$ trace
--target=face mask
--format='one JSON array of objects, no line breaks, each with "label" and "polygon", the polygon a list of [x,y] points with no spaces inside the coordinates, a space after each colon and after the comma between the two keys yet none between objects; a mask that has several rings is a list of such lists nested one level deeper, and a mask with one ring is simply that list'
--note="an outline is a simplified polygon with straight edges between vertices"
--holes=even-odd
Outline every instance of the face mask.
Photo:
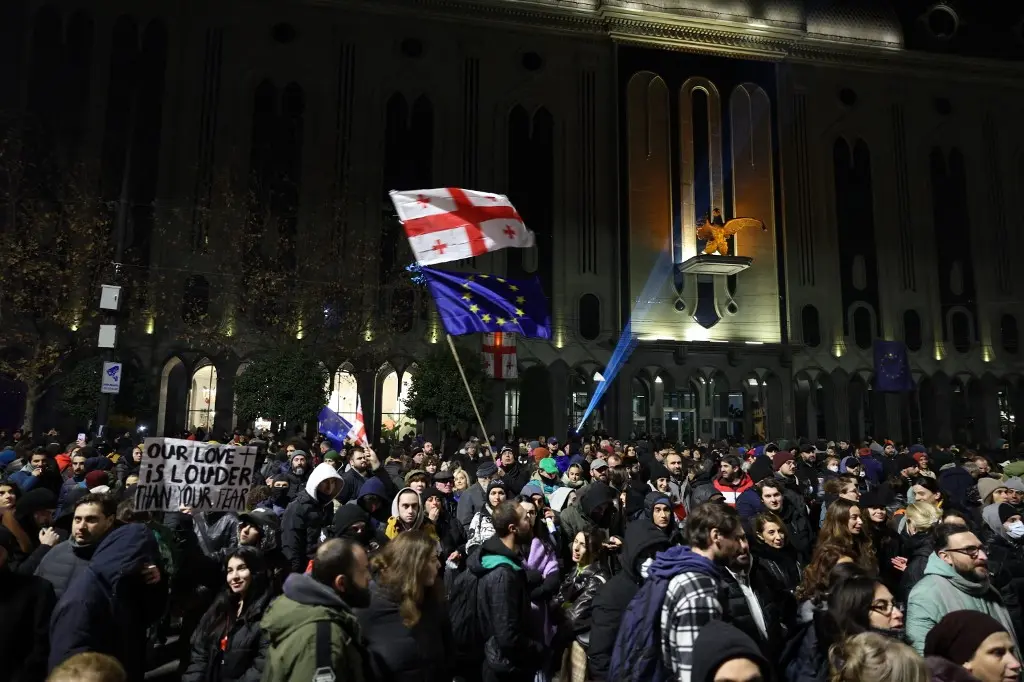
[{"label": "face mask", "polygon": [[834,473],[839,471],[839,469],[838,465],[834,466],[830,466],[829,465],[828,470]]},{"label": "face mask", "polygon": [[1019,539],[1024,537],[1024,522],[1020,521],[1017,521],[1010,524],[1006,529],[1009,536],[1014,539]]}]

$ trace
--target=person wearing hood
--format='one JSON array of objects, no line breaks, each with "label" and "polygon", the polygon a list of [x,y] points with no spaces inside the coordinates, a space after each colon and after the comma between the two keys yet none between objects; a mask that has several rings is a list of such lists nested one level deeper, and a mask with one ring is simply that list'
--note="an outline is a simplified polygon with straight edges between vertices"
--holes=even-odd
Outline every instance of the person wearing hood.
[{"label": "person wearing hood", "polygon": [[721,621],[713,621],[701,628],[694,647],[693,668],[691,676],[691,682],[761,682],[772,679],[772,670],[768,661],[761,652],[757,644],[743,632],[731,624]]},{"label": "person wearing hood", "polygon": [[624,612],[646,578],[648,567],[657,553],[669,549],[669,542],[664,533],[649,524],[633,523],[626,528],[621,561],[622,571],[614,575],[594,596],[592,609],[591,628],[588,651],[588,669],[592,679],[600,681],[607,680],[613,650]]},{"label": "person wearing hood", "polygon": [[555,491],[549,498],[549,508],[559,515],[573,504],[574,504],[578,496],[576,489],[569,487],[562,487]]},{"label": "person wearing hood", "polygon": [[670,545],[676,545],[683,544],[681,535],[675,522],[674,506],[669,493],[660,491],[653,491],[644,498],[643,516],[630,523],[638,523],[649,524],[664,534]]},{"label": "person wearing hood", "polygon": [[129,680],[143,680],[145,668],[147,629],[164,613],[167,596],[166,580],[158,565],[159,549],[153,533],[143,525],[132,523],[115,529],[107,534],[96,548],[89,566],[75,574],[53,612],[50,625],[50,652],[48,665],[51,670],[69,657],[80,652],[93,651],[110,655],[122,662]]},{"label": "person wearing hood", "polygon": [[998,621],[985,614],[967,610],[949,613],[928,633],[923,652],[934,682],[1017,682],[1020,678],[1022,665],[1013,635]]},{"label": "person wearing hood", "polygon": [[485,642],[482,669],[482,682],[530,682],[546,657],[547,651],[540,641],[532,637],[531,622],[530,591],[522,557],[522,549],[530,545],[532,538],[532,526],[524,508],[515,502],[506,500],[495,507],[493,514],[494,534],[481,545],[479,551],[470,554],[467,563],[468,570],[478,579],[478,612],[482,617],[482,634]]},{"label": "person wearing hood", "polygon": [[125,488],[127,478],[133,474],[138,475],[140,471],[143,454],[143,449],[141,445],[135,445],[128,457],[122,456],[115,466],[115,477],[116,485],[120,488]]},{"label": "person wearing hood", "polygon": [[908,600],[906,633],[908,641],[919,653],[923,651],[927,634],[946,614],[966,608],[988,614],[997,620],[1010,632],[1015,632],[1010,615],[998,590],[991,584],[987,553],[976,535],[963,526],[943,523],[933,529],[935,552],[929,558],[924,577],[913,587]]},{"label": "person wearing hood", "polygon": [[1010,614],[1015,632],[1024,634],[1024,615],[1022,611],[1021,599],[1024,595],[1024,524],[1019,513],[1009,504],[1003,503],[989,505],[983,509],[982,516],[985,523],[992,532],[985,546],[991,583],[1001,594]]},{"label": "person wearing hood", "polygon": [[344,480],[330,464],[322,463],[312,471],[304,488],[287,507],[282,522],[282,550],[288,562],[290,571],[294,573],[304,572],[315,553],[316,547],[320,544],[323,531],[330,525],[333,515],[333,502],[343,488]]},{"label": "person wearing hood", "polygon": [[31,575],[20,574],[12,571],[9,562],[18,545],[14,535],[0,524],[0,604],[0,642],[5,643],[2,665],[4,679],[14,682],[33,682],[44,679],[46,675],[49,644],[49,622],[56,600],[52,585],[44,579]]},{"label": "person wearing hood", "polygon": [[44,556],[35,572],[36,576],[43,578],[50,582],[58,599],[63,595],[74,576],[91,563],[95,550],[108,533],[120,524],[116,520],[117,500],[108,494],[86,493],[75,501],[72,508],[71,537],[55,546]]},{"label": "person wearing hood", "polygon": [[494,462],[486,460],[479,464],[476,470],[476,483],[462,493],[459,499],[457,511],[457,519],[467,531],[476,513],[483,509],[487,500],[487,492],[491,479],[497,475],[498,468]]},{"label": "person wearing hood", "polygon": [[276,473],[269,478],[269,486],[271,490],[270,504],[273,511],[277,514],[279,518],[283,516],[285,510],[291,500],[291,486],[287,474],[281,473]]},{"label": "person wearing hood", "polygon": [[375,527],[382,527],[386,524],[389,517],[390,503],[393,498],[387,494],[387,490],[383,481],[376,477],[371,477],[363,484],[359,496],[348,503],[357,505],[369,514]]},{"label": "person wearing hood", "polygon": [[494,480],[489,483],[487,490],[487,501],[484,507],[473,516],[467,531],[467,539],[465,547],[467,554],[472,552],[495,533],[492,517],[494,509],[501,503],[510,498],[507,489],[503,481],[499,480]]},{"label": "person wearing hood", "polygon": [[353,609],[369,607],[371,600],[369,561],[361,543],[335,538],[327,541],[316,550],[310,575],[292,574],[286,580],[283,594],[270,605],[262,619],[261,626],[269,641],[263,680],[292,680],[304,682],[315,679],[323,662],[318,661],[316,642],[320,631],[324,631],[330,644],[328,665],[336,679],[352,682],[372,682],[374,678],[371,661],[372,656]]},{"label": "person wearing hood", "polygon": [[329,536],[333,538],[339,538],[357,542],[363,546],[367,554],[371,557],[389,542],[382,529],[376,525],[370,515],[361,506],[351,503],[339,506],[335,512]]},{"label": "person wearing hood", "polygon": [[384,531],[389,540],[394,540],[400,533],[412,530],[423,530],[437,542],[439,541],[436,529],[433,524],[427,517],[420,493],[410,487],[401,490],[392,502],[391,515]]},{"label": "person wearing hood", "polygon": [[673,479],[670,470],[661,462],[655,460],[650,463],[649,468],[650,472],[647,482],[648,490],[661,493],[669,497],[672,516],[673,525],[681,524],[687,514],[683,499],[673,491],[680,490],[679,485],[673,486]]}]

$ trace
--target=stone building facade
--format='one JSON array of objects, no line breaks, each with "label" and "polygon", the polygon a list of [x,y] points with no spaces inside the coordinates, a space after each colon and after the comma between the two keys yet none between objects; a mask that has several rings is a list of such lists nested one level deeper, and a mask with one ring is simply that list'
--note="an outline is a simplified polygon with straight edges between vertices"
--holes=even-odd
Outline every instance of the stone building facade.
[{"label": "stone building facade", "polygon": [[[1017,122],[1024,103],[1020,10],[976,16],[942,2],[848,2],[664,0],[386,0],[175,2],[59,1],[4,3],[11,32],[3,106],[55,111],[83,153],[104,160],[103,188],[121,185],[125,147],[132,138],[131,200],[153,207],[134,216],[134,239],[145,239],[153,267],[179,271],[183,293],[208,268],[237,225],[196,220],[197,211],[160,214],[163,208],[215,204],[212,175],[286,177],[277,207],[301,268],[301,252],[341,238],[326,223],[380,243],[383,259],[402,259],[400,234],[385,200],[386,189],[457,186],[507,193],[539,238],[535,250],[492,253],[462,267],[514,277],[538,273],[551,301],[555,330],[551,343],[519,339],[519,380],[493,383],[489,431],[560,435],[577,425],[601,378],[611,385],[586,426],[688,439],[726,436],[858,438],[870,433],[904,440],[993,442],[1014,435],[1015,413],[1024,406],[1018,324],[1024,310],[1011,263],[1021,247],[1023,214],[1012,201],[1024,181],[1024,143]],[[221,429],[233,427],[233,382],[249,356],[242,319],[236,348],[213,355],[178,341],[181,319],[139,319],[122,345],[160,395],[152,427],[167,434],[200,422]],[[438,340],[436,318],[426,315],[413,321],[400,350],[375,370],[353,358],[323,358],[332,373],[332,406],[351,414],[357,392],[375,427],[405,423],[401,401],[421,358]],[[875,392],[872,346],[876,339],[905,341],[917,389],[908,393]],[[738,269],[704,258],[696,228],[714,211],[763,221],[729,240]],[[639,342],[612,377],[620,335],[627,322]],[[170,249],[145,225],[170,224],[190,247]],[[223,317],[232,314],[213,286],[210,308]]]}]

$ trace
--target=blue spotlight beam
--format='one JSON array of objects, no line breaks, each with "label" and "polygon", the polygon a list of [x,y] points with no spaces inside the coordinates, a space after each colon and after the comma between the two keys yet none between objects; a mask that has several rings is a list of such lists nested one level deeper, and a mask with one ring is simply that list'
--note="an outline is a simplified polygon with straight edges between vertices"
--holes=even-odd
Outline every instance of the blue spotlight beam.
[{"label": "blue spotlight beam", "polygon": [[585,423],[607,391],[611,383],[628,360],[639,340],[632,330],[633,319],[640,319],[653,305],[657,299],[657,295],[672,271],[672,259],[670,250],[666,247],[659,256],[640,295],[636,301],[607,366],[602,373],[604,381],[599,383],[576,429],[577,433],[581,432]]}]

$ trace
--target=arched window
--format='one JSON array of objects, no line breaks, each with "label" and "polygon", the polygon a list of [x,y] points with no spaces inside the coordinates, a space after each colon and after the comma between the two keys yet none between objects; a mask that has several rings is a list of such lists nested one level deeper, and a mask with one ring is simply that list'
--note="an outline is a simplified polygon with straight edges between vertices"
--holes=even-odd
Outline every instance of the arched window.
[{"label": "arched window", "polygon": [[352,424],[355,417],[358,392],[356,378],[351,372],[340,369],[334,373],[333,378],[328,378],[327,387],[329,394],[328,407]]},{"label": "arched window", "polygon": [[821,342],[821,335],[819,314],[815,306],[808,304],[803,307],[801,316],[802,320],[803,339],[806,345],[810,347],[815,348],[819,346]]},{"label": "arched window", "polygon": [[[400,438],[410,431],[415,431],[416,422],[405,414],[407,397],[414,379],[408,370],[402,374],[401,384],[399,384],[397,372],[393,370],[385,377],[382,388],[382,428],[386,430],[394,430],[394,438]],[[364,418],[368,419],[366,406],[363,406]]]},{"label": "arched window", "polygon": [[191,275],[186,280],[183,295],[181,317],[186,324],[198,324],[204,321],[209,311],[210,297],[210,285],[208,280],[200,275]]},{"label": "arched window", "polygon": [[858,306],[853,313],[853,323],[854,341],[858,348],[867,349],[871,347],[874,335],[872,327],[872,316],[870,311],[864,306]]},{"label": "arched window", "polygon": [[903,315],[904,341],[908,349],[912,351],[919,351],[923,344],[922,339],[921,322],[920,317],[915,310],[906,310]]},{"label": "arched window", "polygon": [[188,416],[186,429],[202,429],[207,432],[206,436],[209,437],[209,432],[214,423],[216,411],[217,371],[215,366],[207,360],[192,374],[188,403]]},{"label": "arched window", "polygon": [[971,344],[971,339],[970,322],[966,313],[958,310],[951,315],[951,329],[954,348],[959,352],[964,353],[970,350]]},{"label": "arched window", "polygon": [[589,293],[580,297],[578,307],[578,323],[580,335],[586,340],[590,341],[594,340],[599,336],[601,327],[600,314],[600,301],[597,296]]},{"label": "arched window", "polygon": [[1002,346],[1005,351],[1011,354],[1017,354],[1019,346],[1019,341],[1017,321],[1013,315],[1007,314],[1002,316],[1000,323]]}]

